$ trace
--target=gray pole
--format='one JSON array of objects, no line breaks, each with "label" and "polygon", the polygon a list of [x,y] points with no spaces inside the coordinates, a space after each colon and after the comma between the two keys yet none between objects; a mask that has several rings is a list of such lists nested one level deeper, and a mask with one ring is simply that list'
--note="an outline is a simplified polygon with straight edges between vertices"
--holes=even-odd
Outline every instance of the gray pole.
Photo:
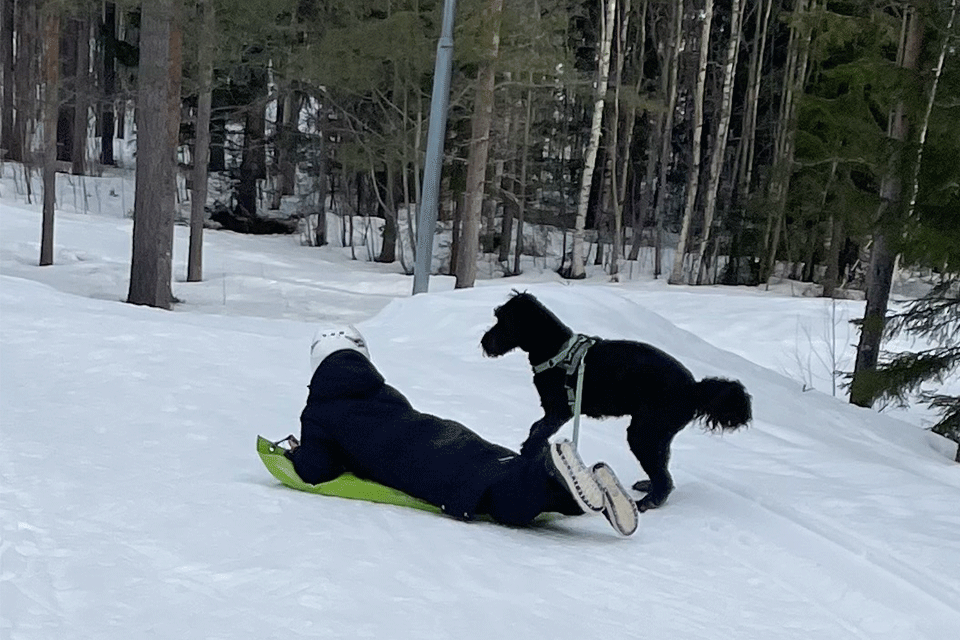
[{"label": "gray pole", "polygon": [[441,35],[438,42],[431,102],[431,109],[421,197],[419,210],[417,232],[417,252],[414,273],[413,295],[427,292],[433,254],[433,243],[437,219],[440,181],[443,158],[443,151],[448,109],[452,66],[453,44],[453,30],[456,0],[444,0]]}]

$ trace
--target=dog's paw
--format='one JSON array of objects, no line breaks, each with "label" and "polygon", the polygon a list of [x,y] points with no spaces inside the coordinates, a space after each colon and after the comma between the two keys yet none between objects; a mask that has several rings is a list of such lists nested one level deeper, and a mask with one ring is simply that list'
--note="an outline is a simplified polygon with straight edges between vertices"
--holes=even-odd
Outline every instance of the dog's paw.
[{"label": "dog's paw", "polygon": [[641,480],[636,482],[632,485],[632,489],[639,492],[646,493],[650,491],[651,485],[650,480]]},{"label": "dog's paw", "polygon": [[638,511],[643,512],[660,507],[666,500],[666,496],[660,497],[653,497],[649,494],[637,502]]}]

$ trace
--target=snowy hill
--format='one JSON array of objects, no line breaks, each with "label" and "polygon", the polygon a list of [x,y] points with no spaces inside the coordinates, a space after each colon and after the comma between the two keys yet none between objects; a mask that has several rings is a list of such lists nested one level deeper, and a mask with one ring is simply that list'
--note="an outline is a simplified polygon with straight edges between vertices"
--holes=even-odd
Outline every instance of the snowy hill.
[{"label": "snowy hill", "polygon": [[[432,278],[430,295],[409,297],[410,280],[395,267],[350,261],[344,249],[298,247],[294,238],[254,238],[207,232],[205,283],[174,285],[182,304],[173,313],[124,305],[132,223],[124,219],[74,214],[58,215],[56,266],[35,268],[40,221],[35,207],[0,203],[0,638],[15,640],[165,638],[491,638],[864,639],[939,640],[953,636],[960,625],[960,469],[944,441],[898,419],[851,406],[820,391],[805,392],[787,370],[801,343],[783,338],[784,325],[819,321],[823,302],[712,288],[703,292],[640,281],[608,286],[599,278],[565,287],[547,273],[485,283],[472,290],[453,291],[449,278]],[[672,466],[677,488],[664,508],[642,514],[639,532],[622,540],[599,518],[567,518],[525,529],[470,523],[401,508],[301,494],[281,487],[262,468],[253,448],[256,434],[278,438],[297,431],[308,375],[308,346],[314,319],[355,321],[369,340],[373,361],[420,409],[460,420],[490,439],[517,448],[540,413],[528,366],[520,353],[489,360],[480,354],[479,338],[513,287],[530,290],[579,332],[647,341],[673,354],[700,376],[721,375],[741,379],[754,397],[755,422],[749,429],[720,437],[690,426],[676,438]],[[625,443],[625,419],[583,422],[581,448],[585,461],[606,460],[629,483],[641,474]],[[175,263],[182,279],[186,231],[178,227]]]}]

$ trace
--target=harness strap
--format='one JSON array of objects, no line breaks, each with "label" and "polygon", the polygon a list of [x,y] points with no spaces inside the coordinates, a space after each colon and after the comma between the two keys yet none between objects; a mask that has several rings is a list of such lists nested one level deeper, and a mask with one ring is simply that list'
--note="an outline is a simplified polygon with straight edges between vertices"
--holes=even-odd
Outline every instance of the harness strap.
[{"label": "harness strap", "polygon": [[540,373],[548,369],[556,366],[568,356],[573,346],[577,343],[579,339],[585,337],[579,334],[573,334],[561,347],[558,353],[554,356],[541,364],[533,366],[534,375]]},{"label": "harness strap", "polygon": [[[584,359],[588,350],[599,339],[581,334],[574,334],[561,348],[555,356],[544,362],[533,367],[534,374],[540,373],[548,369],[556,367],[563,368],[566,374],[565,384],[569,405],[572,411],[574,420],[573,431],[573,444],[578,445],[580,413],[582,400],[582,387],[585,368]],[[576,382],[571,384],[574,374],[576,374]]]}]

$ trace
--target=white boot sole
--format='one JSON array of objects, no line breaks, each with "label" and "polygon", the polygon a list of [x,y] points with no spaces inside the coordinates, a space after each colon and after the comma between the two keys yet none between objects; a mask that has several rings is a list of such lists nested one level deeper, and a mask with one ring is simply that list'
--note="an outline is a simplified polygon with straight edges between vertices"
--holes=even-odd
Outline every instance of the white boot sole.
[{"label": "white boot sole", "polygon": [[631,536],[638,529],[639,520],[637,504],[624,488],[610,467],[604,463],[597,463],[592,469],[593,476],[601,488],[604,498],[603,514],[614,529],[624,536]]},{"label": "white boot sole", "polygon": [[602,511],[604,507],[604,492],[589,468],[585,465],[570,441],[564,440],[550,445],[551,459],[556,470],[558,479],[563,482],[574,499],[585,513]]}]

